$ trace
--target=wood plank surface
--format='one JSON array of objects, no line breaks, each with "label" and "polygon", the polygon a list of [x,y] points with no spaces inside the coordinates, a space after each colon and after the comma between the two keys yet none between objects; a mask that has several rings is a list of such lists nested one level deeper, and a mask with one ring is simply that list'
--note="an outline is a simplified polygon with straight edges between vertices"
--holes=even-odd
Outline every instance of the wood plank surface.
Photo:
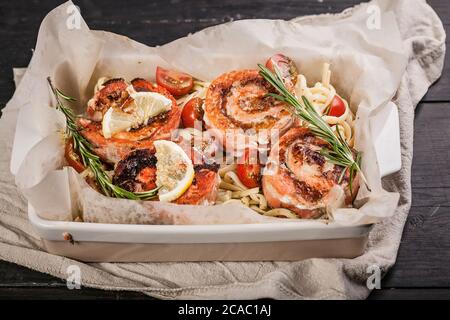
[{"label": "wood plank surface", "polygon": [[[294,0],[288,1],[267,1],[259,0],[248,3],[237,0],[214,1],[198,0],[193,2],[187,1],[128,1],[121,4],[111,5],[105,0],[98,1],[74,1],[80,7],[83,16],[91,29],[105,30],[125,35],[143,43],[153,46],[166,43],[209,26],[235,20],[257,18],[280,19],[291,19],[298,16],[328,12],[337,13],[360,2],[356,0],[324,1],[306,0],[299,2]],[[56,6],[65,1],[55,0],[50,0],[43,2],[36,1],[31,2],[21,1],[5,2],[0,8],[0,14],[3,18],[0,22],[0,38],[11,39],[16,39],[13,46],[4,46],[0,65],[0,73],[8,76],[0,78],[0,105],[4,104],[9,98],[8,93],[13,90],[11,66],[25,67],[29,62],[36,39],[39,26],[46,13]],[[423,101],[445,101],[450,100],[450,78],[443,78],[427,94]],[[433,0],[429,1],[441,17],[450,17],[449,3],[444,0]],[[445,63],[444,73],[450,71],[450,63]],[[443,19],[446,30],[450,21]],[[33,12],[33,14],[24,14],[24,12]]]},{"label": "wood plank surface", "polygon": [[425,300],[450,300],[450,288],[438,288],[440,289],[432,288],[425,288],[427,289],[419,288],[411,288],[409,289],[383,289],[374,291],[369,298],[369,300],[418,300],[416,299]]},{"label": "wood plank surface", "polygon": [[[397,263],[382,282],[382,290],[377,290],[370,297],[374,299],[450,298],[450,149],[450,64],[447,57],[443,77],[430,90],[416,111],[414,153],[412,182],[413,204],[404,232]],[[266,1],[259,0],[250,2],[236,0],[216,1],[199,0],[195,1],[128,1],[115,4],[105,0],[90,1],[74,1],[80,6],[83,17],[91,28],[116,32],[152,46],[165,43],[212,25],[235,20],[253,18],[288,19],[301,15],[340,11],[359,2],[358,0],[322,1],[311,0],[301,1],[290,0]],[[0,39],[4,45],[0,57],[0,107],[4,106],[14,91],[11,67],[25,67],[30,60],[40,24],[45,14],[62,1],[4,1],[0,6]],[[90,289],[76,290],[67,290],[64,281],[6,262],[0,262],[0,298],[10,297],[25,298],[98,298],[102,299],[143,298],[141,294],[134,293],[103,291]],[[432,0],[428,1],[440,16],[446,29],[450,23],[450,1]]]}]

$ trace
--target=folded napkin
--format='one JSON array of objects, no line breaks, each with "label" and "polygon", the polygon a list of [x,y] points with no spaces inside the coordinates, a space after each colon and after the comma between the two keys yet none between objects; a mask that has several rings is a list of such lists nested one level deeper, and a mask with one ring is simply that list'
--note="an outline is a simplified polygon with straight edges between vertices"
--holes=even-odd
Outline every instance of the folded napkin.
[{"label": "folded napkin", "polygon": [[[198,299],[203,298],[231,298],[235,299],[258,298],[303,299],[362,299],[367,297],[370,291],[366,284],[367,278],[371,275],[370,266],[377,265],[383,274],[394,264],[403,228],[411,203],[411,173],[414,109],[429,87],[441,75],[445,53],[445,31],[437,15],[424,1],[398,0],[381,0],[355,6],[339,14],[302,17],[292,20],[300,24],[325,25],[332,28],[333,24],[344,23],[346,18],[353,15],[368,15],[368,25],[376,23],[376,14],[393,13],[403,40],[405,50],[409,56],[409,62],[394,101],[399,108],[402,157],[402,170],[382,180],[386,190],[400,193],[400,201],[394,216],[376,225],[371,232],[366,252],[360,257],[353,259],[312,259],[295,262],[269,262],[131,263],[83,263],[46,253],[40,239],[27,220],[27,203],[16,187],[9,166],[18,110],[7,105],[0,120],[0,222],[0,259],[19,264],[63,279],[67,279],[67,268],[71,265],[80,266],[82,286],[111,290],[139,291],[158,298]],[[23,70],[15,68],[15,82],[19,82]]]}]

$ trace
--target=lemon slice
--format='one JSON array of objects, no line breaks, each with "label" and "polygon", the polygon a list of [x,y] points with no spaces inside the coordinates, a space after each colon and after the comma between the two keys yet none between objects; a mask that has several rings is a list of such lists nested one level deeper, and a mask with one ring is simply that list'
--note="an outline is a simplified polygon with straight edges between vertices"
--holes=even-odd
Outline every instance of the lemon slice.
[{"label": "lemon slice", "polygon": [[188,156],[180,146],[171,141],[161,140],[156,140],[154,144],[156,151],[156,155],[157,161],[156,165],[157,173],[156,185],[160,188],[158,192],[159,200],[165,202],[170,202],[180,197],[189,187],[191,185],[194,178],[194,170],[192,162]]},{"label": "lemon slice", "polygon": [[148,119],[166,111],[170,110],[172,101],[163,95],[155,92],[138,92],[130,94],[134,101],[126,108],[133,110],[138,120],[143,123],[147,123]]},{"label": "lemon slice", "polygon": [[119,108],[110,107],[103,117],[102,124],[102,133],[105,138],[110,138],[116,133],[129,130],[134,126],[137,121],[137,119],[132,115],[124,112]]},{"label": "lemon slice", "polygon": [[166,97],[158,93],[152,92],[134,92],[130,94],[132,101],[125,107],[123,109],[115,107],[110,107],[105,114],[102,121],[102,133],[105,138],[110,138],[116,133],[129,130],[132,128],[136,128],[143,124],[147,124],[150,118],[166,111],[170,110],[172,101]]}]

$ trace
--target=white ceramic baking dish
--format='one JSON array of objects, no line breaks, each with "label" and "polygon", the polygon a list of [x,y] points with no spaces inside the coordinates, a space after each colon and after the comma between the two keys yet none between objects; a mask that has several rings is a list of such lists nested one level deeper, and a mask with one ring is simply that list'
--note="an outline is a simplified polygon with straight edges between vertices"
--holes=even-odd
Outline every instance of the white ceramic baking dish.
[{"label": "white ceramic baking dish", "polygon": [[[229,225],[135,225],[53,221],[45,220],[38,217],[31,206],[28,207],[29,220],[42,239],[48,252],[73,258],[84,261],[120,262],[171,261],[214,261],[299,260],[314,257],[332,257],[353,258],[363,253],[372,225],[366,225],[347,227],[331,223],[327,224],[317,221],[303,221],[299,223],[249,224]],[[399,170],[401,166],[398,112],[394,103],[388,103],[378,113],[371,123],[371,130],[374,137],[381,177]]]}]

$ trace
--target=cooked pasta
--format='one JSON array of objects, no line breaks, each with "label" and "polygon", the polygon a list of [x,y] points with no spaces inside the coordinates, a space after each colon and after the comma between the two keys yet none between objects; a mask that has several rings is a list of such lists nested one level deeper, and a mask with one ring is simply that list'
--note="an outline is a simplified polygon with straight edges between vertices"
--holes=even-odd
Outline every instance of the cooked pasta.
[{"label": "cooked pasta", "polygon": [[267,216],[293,218],[299,218],[296,214],[290,210],[281,208],[272,209],[268,207],[266,199],[259,188],[248,188],[242,184],[235,171],[236,169],[236,164],[231,164],[219,169],[219,175],[221,179],[219,193],[215,203],[219,204],[231,201],[239,201],[259,213]]},{"label": "cooked pasta", "polygon": [[[350,109],[347,101],[337,94],[335,88],[330,84],[331,75],[330,66],[328,63],[324,63],[323,65],[321,82],[317,82],[313,87],[308,87],[306,77],[303,75],[298,75],[297,82],[295,89],[295,93],[298,97],[305,96],[311,103],[319,114],[323,115],[323,117],[333,128],[336,133],[337,129],[351,147],[354,145],[354,132],[353,128],[354,116]],[[345,107],[345,111],[342,115],[338,117],[326,115],[326,114],[335,95],[338,95],[344,103]]]}]

